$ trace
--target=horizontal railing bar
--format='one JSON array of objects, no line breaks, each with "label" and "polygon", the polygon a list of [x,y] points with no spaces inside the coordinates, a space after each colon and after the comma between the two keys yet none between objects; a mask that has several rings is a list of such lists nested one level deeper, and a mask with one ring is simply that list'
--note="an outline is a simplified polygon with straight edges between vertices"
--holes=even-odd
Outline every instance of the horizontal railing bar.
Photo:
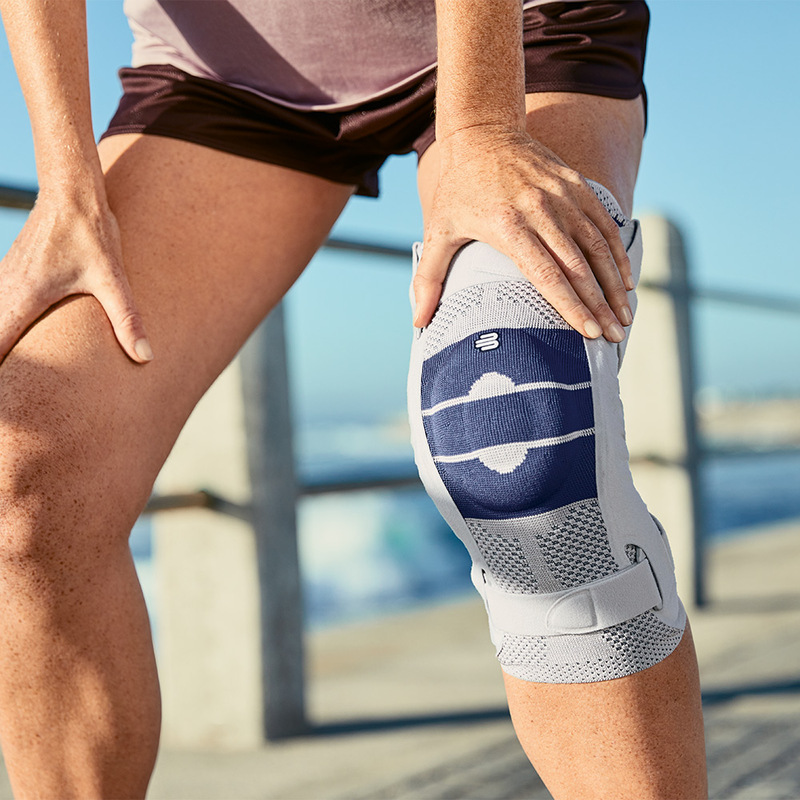
[{"label": "horizontal railing bar", "polygon": [[706,288],[693,288],[691,292],[691,298],[709,301],[791,313],[800,315],[800,298],[770,296],[766,295],[748,294],[739,291],[722,289]]},{"label": "horizontal railing bar", "polygon": [[[195,508],[205,509],[250,522],[251,512],[249,505],[235,503],[206,490],[195,492],[152,496],[143,512],[144,516],[166,511]],[[335,493],[355,492],[382,489],[422,488],[421,480],[415,475],[411,473],[407,475],[380,479],[308,482],[298,487],[298,496],[304,497]],[[737,457],[764,457],[795,453],[800,454],[800,445],[788,445],[779,447],[761,448],[751,448],[739,446],[723,447],[707,447],[702,449],[701,460]],[[641,463],[678,464],[683,462],[647,455],[630,458],[632,464]]]},{"label": "horizontal railing bar", "polygon": [[[250,505],[233,502],[206,490],[199,490],[194,492],[158,495],[151,496],[142,514],[146,515],[173,510],[196,508],[207,509],[249,521],[251,514]],[[329,493],[350,492],[389,488],[421,487],[421,482],[415,473],[406,475],[386,478],[344,481],[329,481],[309,482],[298,486],[298,496],[311,496]]]},{"label": "horizontal railing bar", "polygon": [[[151,496],[142,514],[149,515],[166,511],[197,508],[210,510],[249,521],[251,517],[250,505],[235,503],[206,490],[191,492]],[[298,487],[298,496],[312,496],[331,493],[351,492],[390,488],[422,487],[417,475],[410,475],[379,479],[320,482],[307,483]]]},{"label": "horizontal railing bar", "polygon": [[384,256],[407,260],[411,257],[411,245],[406,247],[387,245],[371,242],[353,240],[337,237],[330,237],[323,243],[323,248],[334,250],[339,250]]},{"label": "horizontal railing bar", "polygon": [[38,193],[37,189],[0,185],[0,207],[16,209],[30,210],[34,204]]},{"label": "horizontal railing bar", "polygon": [[298,490],[301,496],[312,496],[330,493],[353,492],[377,489],[387,489],[414,487],[422,487],[421,481],[417,475],[409,473],[408,475],[385,478],[345,481],[325,481],[304,483]]},{"label": "horizontal railing bar", "polygon": [[[690,298],[792,313],[800,314],[800,298],[792,298],[764,295],[756,295],[734,290],[695,287],[688,290]],[[327,249],[354,252],[407,260],[411,252],[411,245],[403,246],[387,245],[374,242],[356,240],[340,237],[329,237],[322,246]],[[38,189],[0,185],[0,207],[19,209],[28,209],[32,208],[37,196]],[[646,288],[657,288],[668,291],[687,291],[683,288],[654,284],[644,281],[641,285]]]},{"label": "horizontal railing bar", "polygon": [[750,447],[742,445],[720,446],[702,447],[700,455],[702,460],[738,457],[768,457],[780,455],[800,454],[800,445],[796,444],[781,445],[761,447],[759,446]]},{"label": "horizontal railing bar", "polygon": [[[673,293],[686,293],[691,300],[701,300],[726,303],[777,311],[800,314],[800,298],[790,298],[766,295],[756,295],[733,290],[689,287],[643,281],[640,287],[656,289]],[[322,246],[329,249],[364,253],[406,259],[410,257],[411,247],[389,246],[375,243],[331,237]]]},{"label": "horizontal railing bar", "polygon": [[645,453],[631,456],[630,455],[629,462],[632,465],[648,464],[662,466],[678,466],[682,468],[686,468],[686,463],[685,459],[675,458],[670,458],[660,455]]},{"label": "horizontal railing bar", "polygon": [[200,490],[195,492],[163,495],[153,495],[148,502],[143,512],[144,516],[164,511],[183,509],[198,508],[206,509],[241,519],[247,522],[251,522],[251,511],[249,506],[232,502],[213,493],[205,490]]},{"label": "horizontal railing bar", "polygon": [[659,290],[677,296],[684,296],[689,300],[693,302],[697,301],[716,302],[795,314],[800,314],[800,298],[753,294],[735,290],[694,287],[671,283],[660,283],[644,280],[639,283],[639,288]]},{"label": "horizontal railing bar", "polygon": [[[234,503],[206,490],[170,495],[153,495],[147,505],[143,514],[153,514],[161,511],[192,508],[204,508],[246,520],[250,520],[250,509],[248,505]],[[298,486],[298,496],[305,497],[333,493],[356,492],[380,489],[419,488],[423,485],[415,472],[404,475],[373,479],[335,481],[307,481]],[[796,453],[800,454],[800,445],[789,445],[764,448],[748,447],[739,445],[707,447],[701,449],[701,460],[747,456],[758,456],[762,457]],[[684,463],[678,459],[668,459],[658,456],[644,454],[630,458],[631,464],[652,463],[664,465],[678,465]]]}]

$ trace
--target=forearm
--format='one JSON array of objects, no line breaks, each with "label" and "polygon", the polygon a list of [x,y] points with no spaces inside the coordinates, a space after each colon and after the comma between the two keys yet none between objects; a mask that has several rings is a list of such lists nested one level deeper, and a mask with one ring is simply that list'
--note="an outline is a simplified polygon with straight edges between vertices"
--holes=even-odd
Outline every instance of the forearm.
[{"label": "forearm", "polygon": [[478,126],[494,126],[521,131],[525,130],[524,66],[522,44],[522,0],[437,0],[438,73],[437,82],[436,126],[437,139],[441,142],[460,131]]},{"label": "forearm", "polygon": [[93,133],[91,119],[87,46],[85,0],[0,0],[0,12],[28,110],[32,128],[40,190],[46,193],[85,198],[104,197],[104,184]]}]

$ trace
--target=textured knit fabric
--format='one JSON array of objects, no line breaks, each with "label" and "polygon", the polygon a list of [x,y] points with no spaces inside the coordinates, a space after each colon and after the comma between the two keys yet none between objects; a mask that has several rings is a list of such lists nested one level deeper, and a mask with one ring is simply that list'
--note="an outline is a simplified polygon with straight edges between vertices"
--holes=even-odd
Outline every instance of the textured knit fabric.
[{"label": "textured knit fabric", "polygon": [[[286,47],[286,13],[275,21],[275,31],[268,23],[285,1],[249,0],[128,0],[126,5],[134,35],[133,66],[120,69],[123,97],[102,138],[118,134],[140,133],[174,138],[355,186],[357,195],[378,196],[378,170],[388,155],[415,151],[421,156],[434,141],[435,69],[417,70],[414,59],[420,42],[430,51],[431,19],[407,0],[392,5],[392,14],[381,14],[385,1],[370,3],[355,25],[347,23],[361,6],[360,0],[325,3],[309,0],[292,5],[299,15],[291,24],[293,38]],[[567,91],[622,99],[645,98],[642,78],[649,13],[644,0],[577,0],[526,5],[523,12],[523,48],[526,92]],[[385,76],[396,44],[425,21],[428,31],[403,54],[406,79],[393,84]],[[400,35],[386,27],[403,8],[410,13]],[[376,42],[381,42],[377,69],[362,67],[358,60],[375,51]],[[369,39],[369,48],[342,46],[349,37]],[[308,24],[325,35],[299,36]],[[320,61],[327,65],[319,77]],[[427,52],[426,63],[436,55]]]},{"label": "textured knit fabric", "polygon": [[433,66],[436,60],[435,0],[199,0],[126,0],[124,8],[135,36],[132,65],[170,63],[194,75],[222,81],[230,85],[250,89],[283,104],[298,108],[346,107],[399,89]]},{"label": "textured knit fabric", "polygon": [[[251,91],[282,105],[303,110],[346,110],[407,89],[433,70],[436,62],[435,0],[125,0],[124,9],[134,35],[132,67],[169,64],[191,75]],[[598,93],[598,87],[613,97],[637,97],[643,90],[641,81],[648,16],[644,0],[569,0],[558,2],[520,0],[525,10],[526,44],[536,41],[541,71],[534,79],[539,91],[574,91]]]},{"label": "textured knit fabric", "polygon": [[[627,462],[617,372],[624,348],[601,339],[587,340],[571,328],[509,260],[486,245],[473,243],[460,250],[450,268],[442,301],[430,326],[415,335],[409,384],[409,405],[416,458],[427,490],[473,557],[473,580],[486,602],[499,660],[506,672],[521,679],[546,682],[587,682],[624,676],[658,663],[678,646],[686,619],[675,589],[673,567],[666,540],[633,487]],[[612,592],[632,591],[626,580],[634,569],[650,588],[639,605],[607,626],[595,622],[605,609],[590,604],[619,600]],[[531,620],[542,618],[545,629],[566,597],[586,617],[585,625],[530,634]],[[620,227],[626,245],[639,244],[637,224],[627,221],[611,195],[602,186],[592,186]],[[611,581],[620,588],[593,600],[585,592]]]}]

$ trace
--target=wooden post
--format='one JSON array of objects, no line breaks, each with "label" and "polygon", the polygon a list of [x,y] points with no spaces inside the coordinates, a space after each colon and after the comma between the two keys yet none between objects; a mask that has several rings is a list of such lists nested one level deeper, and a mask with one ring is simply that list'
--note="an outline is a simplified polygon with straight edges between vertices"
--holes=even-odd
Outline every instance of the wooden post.
[{"label": "wooden post", "polygon": [[663,524],[668,534],[675,560],[679,592],[686,606],[701,605],[705,602],[701,496],[699,482],[699,455],[693,399],[694,387],[688,277],[684,246],[679,230],[668,220],[658,215],[642,219],[644,255],[636,316],[620,376],[620,382],[625,411],[627,440],[635,483],[651,511]]}]

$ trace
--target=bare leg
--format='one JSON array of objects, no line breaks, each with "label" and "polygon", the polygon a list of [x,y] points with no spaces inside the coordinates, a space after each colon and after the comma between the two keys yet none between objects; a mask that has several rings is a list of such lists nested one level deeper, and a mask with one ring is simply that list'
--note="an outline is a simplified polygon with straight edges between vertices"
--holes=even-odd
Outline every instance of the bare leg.
[{"label": "bare leg", "polygon": [[707,797],[704,742],[697,663],[689,628],[679,646],[666,660],[644,671],[622,679],[586,684],[534,684],[503,674],[514,726],[524,750],[555,798],[590,800],[701,800]]},{"label": "bare leg", "polygon": [[[538,684],[503,675],[512,717],[521,745],[554,796],[564,800],[700,800],[707,797],[704,739],[697,664],[689,628],[676,651],[660,664],[629,677],[589,684]],[[634,185],[640,156],[643,121],[642,102],[614,100],[582,94],[544,93],[527,96],[528,132],[588,178],[601,182],[614,194],[627,214],[631,214]],[[435,143],[421,160],[418,178],[423,212],[428,214],[438,174],[438,156]]]},{"label": "bare leg", "polygon": [[148,497],[154,479],[192,407],[266,313],[288,289],[322,241],[351,193],[351,187],[162,137],[122,135],[100,143],[110,202],[120,224],[126,267],[157,356],[147,367],[134,364],[123,355],[97,302],[92,297],[70,298],[34,325],[0,367],[0,735],[15,794],[18,798],[143,798],[157,750],[160,715],[159,691],[146,613],[127,544],[129,530]]}]

